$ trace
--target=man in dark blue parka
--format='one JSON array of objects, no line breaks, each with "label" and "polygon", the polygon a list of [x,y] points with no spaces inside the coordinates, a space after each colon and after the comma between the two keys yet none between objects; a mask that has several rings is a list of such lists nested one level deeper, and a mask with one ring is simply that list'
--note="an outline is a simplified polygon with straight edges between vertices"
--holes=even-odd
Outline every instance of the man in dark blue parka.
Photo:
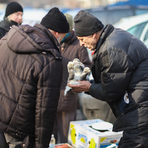
[{"label": "man in dark blue parka", "polygon": [[83,91],[88,93],[94,97],[107,102],[110,106],[117,119],[114,125],[113,131],[123,131],[123,136],[119,143],[119,148],[148,148],[148,50],[144,44],[139,40],[127,32],[109,25],[104,26],[97,18],[87,12],[81,10],[74,18],[75,27],[75,31],[80,41],[81,46],[85,46],[93,51],[94,51],[93,60],[92,73],[94,78],[94,82],[90,83],[89,81],[80,81],[78,85],[67,84],[76,92],[81,92]]}]

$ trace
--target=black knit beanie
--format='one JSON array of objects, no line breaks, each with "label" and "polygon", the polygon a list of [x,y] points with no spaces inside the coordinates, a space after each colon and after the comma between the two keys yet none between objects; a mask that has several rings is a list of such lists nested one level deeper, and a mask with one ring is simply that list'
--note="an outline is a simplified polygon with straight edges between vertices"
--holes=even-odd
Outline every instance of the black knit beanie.
[{"label": "black knit beanie", "polygon": [[69,25],[65,16],[57,7],[53,7],[55,8],[50,9],[50,11],[45,15],[41,21],[40,25],[41,24],[47,28],[48,29],[50,29],[60,33],[67,33],[69,30]]},{"label": "black knit beanie", "polygon": [[10,15],[11,14],[15,13],[16,12],[20,12],[18,11],[23,12],[23,7],[17,2],[11,2],[9,3],[8,4],[5,11],[5,16],[3,17],[6,17]]},{"label": "black knit beanie", "polygon": [[83,10],[80,10],[76,16],[74,18],[74,27],[76,35],[80,37],[87,36],[91,35],[103,29],[104,26],[101,21],[94,16],[87,12]]}]

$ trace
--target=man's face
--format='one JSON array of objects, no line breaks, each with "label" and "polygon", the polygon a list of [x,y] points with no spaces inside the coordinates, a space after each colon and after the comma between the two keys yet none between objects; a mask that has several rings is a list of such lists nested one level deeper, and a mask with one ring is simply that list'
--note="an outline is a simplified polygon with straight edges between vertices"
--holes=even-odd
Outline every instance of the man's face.
[{"label": "man's face", "polygon": [[80,46],[84,46],[91,50],[93,50],[97,47],[96,46],[98,40],[96,39],[94,35],[89,35],[91,36],[78,37],[78,38],[80,42]]},{"label": "man's face", "polygon": [[18,11],[20,12],[16,12],[14,13],[9,15],[8,18],[11,22],[12,21],[19,23],[17,24],[22,24],[23,18],[23,12]]}]

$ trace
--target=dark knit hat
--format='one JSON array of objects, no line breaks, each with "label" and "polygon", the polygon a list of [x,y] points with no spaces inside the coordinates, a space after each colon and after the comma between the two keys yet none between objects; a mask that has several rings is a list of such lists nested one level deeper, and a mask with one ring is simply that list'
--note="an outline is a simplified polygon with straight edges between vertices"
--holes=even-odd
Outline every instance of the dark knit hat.
[{"label": "dark knit hat", "polygon": [[102,30],[102,29],[104,26],[101,21],[94,16],[87,12],[83,10],[79,11],[77,15],[74,18],[74,27],[76,35],[80,37],[84,36],[88,36],[93,34],[101,30]]},{"label": "dark knit hat", "polygon": [[12,14],[16,12],[20,12],[18,11],[23,12],[23,7],[17,2],[11,2],[9,3],[8,4],[5,11],[5,17],[10,16],[8,15]]},{"label": "dark knit hat", "polygon": [[60,33],[65,33],[69,32],[69,25],[65,16],[57,7],[53,7],[55,8],[50,9],[50,11],[45,15],[41,21],[40,25],[41,24],[44,26],[48,29],[50,29]]}]

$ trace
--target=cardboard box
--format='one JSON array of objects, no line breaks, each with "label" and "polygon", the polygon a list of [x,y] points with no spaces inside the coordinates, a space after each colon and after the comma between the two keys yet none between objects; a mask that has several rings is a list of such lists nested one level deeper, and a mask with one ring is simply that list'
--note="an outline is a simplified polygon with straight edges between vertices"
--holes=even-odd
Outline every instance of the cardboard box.
[{"label": "cardboard box", "polygon": [[94,119],[96,120],[88,120],[74,121],[70,122],[69,132],[68,137],[68,141],[73,147],[80,148],[104,148],[112,144],[113,143],[118,144],[119,141],[122,136],[122,132],[113,132],[112,129],[113,125],[111,123],[107,122],[104,121],[99,119]]}]

